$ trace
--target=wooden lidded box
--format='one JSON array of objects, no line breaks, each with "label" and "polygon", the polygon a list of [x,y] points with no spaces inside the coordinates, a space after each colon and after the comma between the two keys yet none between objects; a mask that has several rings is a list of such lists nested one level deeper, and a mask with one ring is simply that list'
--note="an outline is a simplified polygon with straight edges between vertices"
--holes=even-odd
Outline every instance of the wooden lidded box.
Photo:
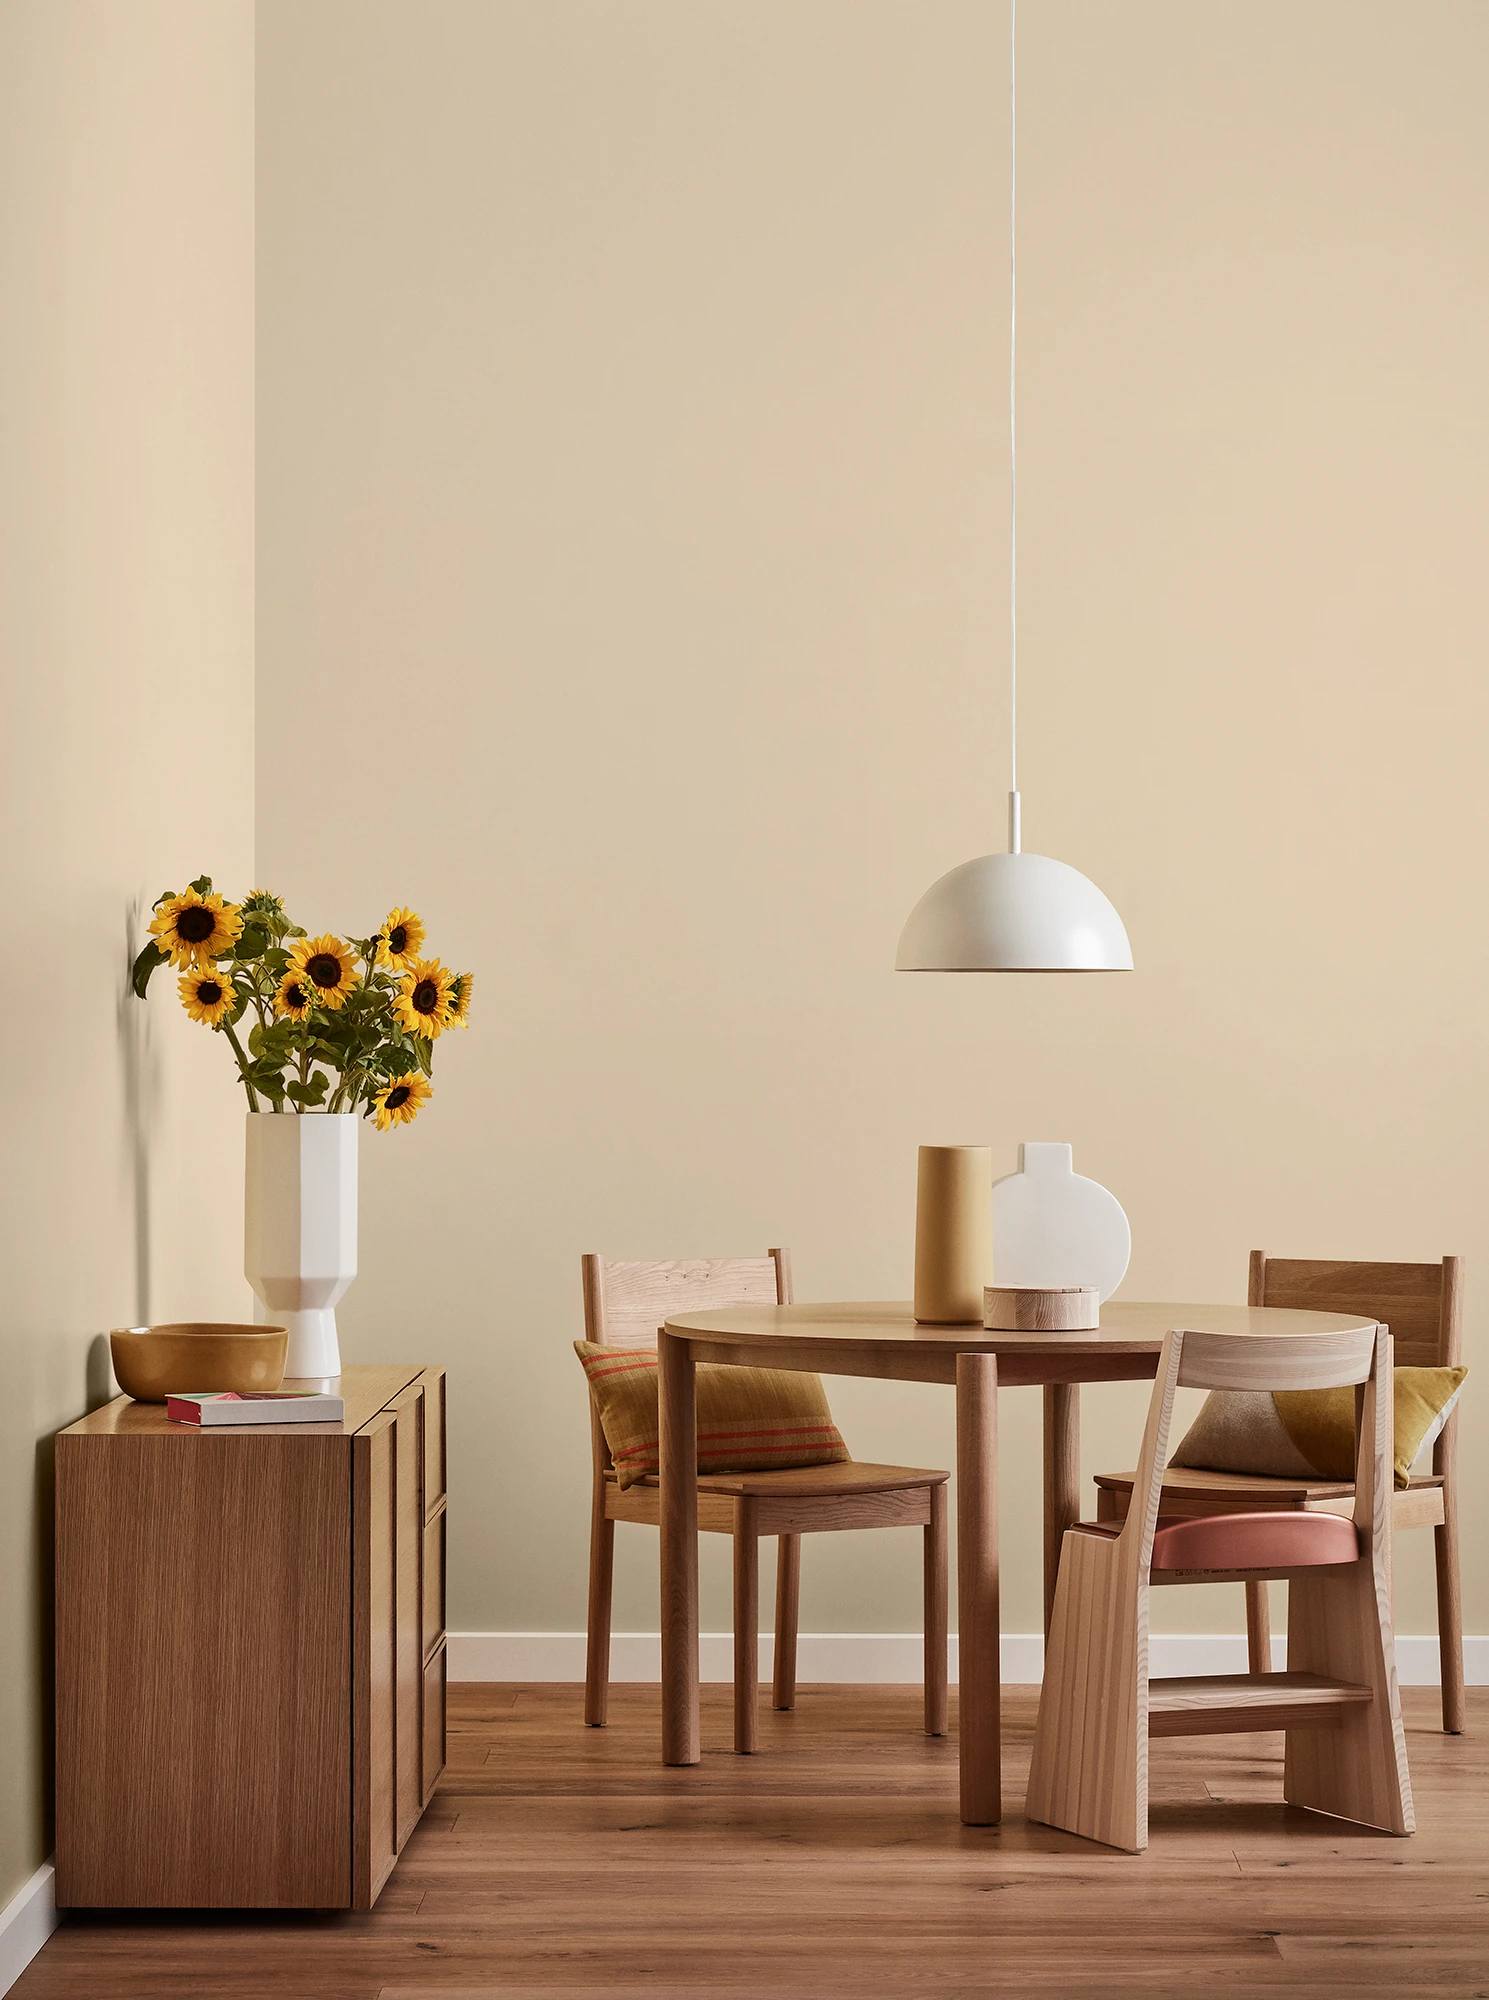
[{"label": "wooden lidded box", "polygon": [[59,1907],[371,1908],[431,1796],[445,1761],[445,1371],[381,1364],[346,1368],[335,1388],[345,1400],[344,1423],[199,1429],[168,1422],[164,1406],[118,1399],[59,1433],[56,1442],[56,1897]]}]

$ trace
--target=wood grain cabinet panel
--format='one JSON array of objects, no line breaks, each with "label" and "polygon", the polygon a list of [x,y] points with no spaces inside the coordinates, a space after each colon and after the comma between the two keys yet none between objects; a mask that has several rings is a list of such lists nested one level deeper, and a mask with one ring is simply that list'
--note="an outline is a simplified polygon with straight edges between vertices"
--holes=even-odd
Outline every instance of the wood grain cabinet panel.
[{"label": "wood grain cabinet panel", "polygon": [[370,1909],[396,1862],[399,1844],[396,1782],[397,1588],[397,1437],[395,1416],[385,1411],[353,1439],[353,1486],[354,1666],[352,1721],[354,1752],[352,1802],[353,1856],[352,1907]]},{"label": "wood grain cabinet panel", "polygon": [[446,1648],[442,1640],[434,1655],[425,1666],[423,1700],[423,1805],[428,1806],[445,1765],[447,1666]]},{"label": "wood grain cabinet panel", "polygon": [[395,1724],[395,1773],[397,1808],[397,1844],[401,1849],[422,1813],[423,1586],[422,1571],[424,1522],[422,1467],[424,1452],[424,1392],[421,1384],[409,1387],[391,1406],[395,1424],[396,1456],[395,1496],[396,1592],[394,1624],[396,1660]]},{"label": "wood grain cabinet panel", "polygon": [[163,1408],[119,1399],[58,1435],[56,1466],[57,1900],[62,1907],[370,1908],[433,1790],[444,1761],[444,1648],[431,1660],[424,1638],[431,1617],[443,1633],[443,1565],[426,1577],[430,1388],[444,1373],[381,1365],[344,1371],[344,1424],[203,1431],[167,1423]]},{"label": "wood grain cabinet panel", "polygon": [[425,1489],[426,1511],[431,1514],[446,1495],[446,1376],[443,1368],[426,1370],[424,1374],[425,1464]]},{"label": "wood grain cabinet panel", "polygon": [[422,1657],[427,1661],[438,1643],[443,1639],[445,1626],[445,1512],[442,1506],[439,1512],[424,1528]]}]

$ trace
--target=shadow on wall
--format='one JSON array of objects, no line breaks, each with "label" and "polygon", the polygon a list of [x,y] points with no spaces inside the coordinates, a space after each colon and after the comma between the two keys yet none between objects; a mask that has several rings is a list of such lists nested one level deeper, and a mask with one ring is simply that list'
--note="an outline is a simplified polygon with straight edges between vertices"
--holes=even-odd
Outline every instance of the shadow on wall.
[{"label": "shadow on wall", "polygon": [[[150,1324],[151,1280],[151,1226],[149,1161],[150,1111],[158,1096],[158,1077],[151,1044],[149,1008],[134,993],[132,973],[138,938],[144,937],[150,914],[137,897],[131,901],[126,914],[124,973],[119,1000],[118,1027],[122,1074],[128,1197],[132,1211],[132,1236],[135,1266],[133,1324]],[[92,1354],[89,1350],[89,1409],[98,1406],[92,1398]]]},{"label": "shadow on wall", "polygon": [[[136,898],[126,913],[125,954],[117,1014],[123,1092],[126,1199],[130,1210],[128,1239],[132,1248],[134,1321],[148,1324],[151,1298],[150,1109],[158,1094],[157,1070],[152,1058],[149,1009],[135,996],[131,979],[136,939],[143,934],[148,915]],[[40,1775],[46,1851],[52,1847],[54,1835],[54,1697],[55,1441],[50,1434],[36,1442],[34,1468],[34,1563],[37,1593],[36,1642],[36,1680],[42,1704],[40,1740],[44,1747]],[[101,1330],[89,1337],[84,1357],[81,1385],[83,1408],[90,1413],[116,1396],[108,1334]]]}]

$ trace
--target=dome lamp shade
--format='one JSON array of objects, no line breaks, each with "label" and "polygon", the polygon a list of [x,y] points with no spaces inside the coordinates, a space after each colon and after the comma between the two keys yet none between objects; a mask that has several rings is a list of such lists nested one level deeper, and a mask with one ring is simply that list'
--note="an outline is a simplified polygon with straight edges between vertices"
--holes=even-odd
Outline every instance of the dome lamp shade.
[{"label": "dome lamp shade", "polygon": [[900,936],[896,960],[897,971],[1029,972],[1131,971],[1134,965],[1127,934],[1116,909],[1098,887],[1076,869],[1048,856],[1012,852],[983,855],[957,866],[934,882],[912,909]]}]

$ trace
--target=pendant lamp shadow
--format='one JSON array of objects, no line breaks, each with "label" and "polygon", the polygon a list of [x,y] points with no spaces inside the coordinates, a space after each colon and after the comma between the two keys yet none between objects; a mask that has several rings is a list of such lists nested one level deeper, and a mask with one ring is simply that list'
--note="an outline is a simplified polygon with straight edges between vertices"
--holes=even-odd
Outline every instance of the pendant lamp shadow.
[{"label": "pendant lamp shadow", "polygon": [[1131,971],[1134,964],[1125,928],[1114,906],[1096,885],[1076,869],[1054,858],[1021,852],[1017,751],[1016,171],[1016,0],[1010,0],[1010,335],[1009,359],[1010,511],[1010,629],[1011,779],[1008,852],[970,859],[939,878],[917,902],[901,932],[895,970],[952,972],[1083,971]]}]

